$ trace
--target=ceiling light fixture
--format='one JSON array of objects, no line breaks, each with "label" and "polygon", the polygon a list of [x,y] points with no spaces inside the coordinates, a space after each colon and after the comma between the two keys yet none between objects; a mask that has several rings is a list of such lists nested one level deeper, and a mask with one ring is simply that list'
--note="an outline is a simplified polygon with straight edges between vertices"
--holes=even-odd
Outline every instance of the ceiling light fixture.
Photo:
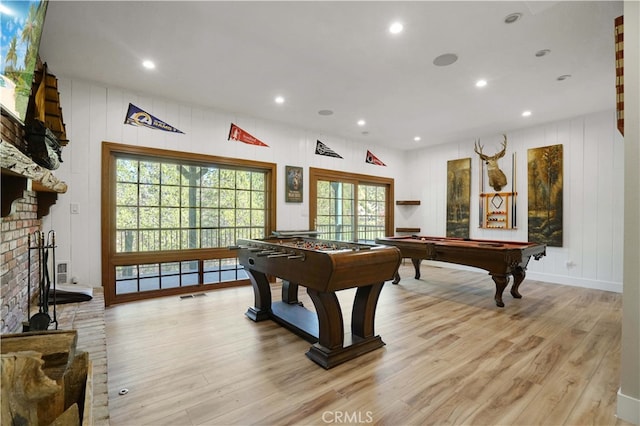
[{"label": "ceiling light fixture", "polygon": [[537,57],[541,57],[545,56],[551,52],[549,49],[544,49],[536,52],[535,55]]},{"label": "ceiling light fixture", "polygon": [[395,22],[391,24],[389,28],[389,32],[393,34],[397,34],[403,31],[403,24],[399,22]]},{"label": "ceiling light fixture", "polygon": [[275,102],[278,104],[283,104],[285,101],[284,97],[280,96],[278,96],[275,98]]},{"label": "ceiling light fixture", "polygon": [[558,77],[557,78],[558,81],[563,81],[568,79],[572,77],[571,75],[565,74],[567,75],[562,75]]},{"label": "ceiling light fixture", "polygon": [[329,116],[333,114],[333,111],[325,109],[318,111],[318,114],[324,116]]},{"label": "ceiling light fixture", "polygon": [[153,61],[149,60],[144,60],[142,63],[143,67],[144,67],[147,69],[155,69],[155,64]]},{"label": "ceiling light fixture", "polygon": [[443,54],[437,57],[433,60],[433,64],[437,66],[446,66],[450,65],[454,63],[458,60],[458,56],[456,54],[448,53],[447,54]]},{"label": "ceiling light fixture", "polygon": [[477,81],[475,85],[479,88],[484,87],[487,85],[487,81],[483,79],[481,79]]},{"label": "ceiling light fixture", "polygon": [[421,137],[420,136],[416,136],[412,139],[417,142],[421,140]]},{"label": "ceiling light fixture", "polygon": [[504,22],[507,24],[511,24],[519,20],[522,16],[522,14],[520,13],[513,13],[508,15],[504,18]]},{"label": "ceiling light fixture", "polygon": [[366,121],[362,119],[360,119],[360,121],[359,119],[357,123],[358,125],[359,126],[364,126],[366,123]]},{"label": "ceiling light fixture", "polygon": [[523,112],[522,115],[523,117],[527,117],[531,116],[532,112],[528,110],[527,110]]}]

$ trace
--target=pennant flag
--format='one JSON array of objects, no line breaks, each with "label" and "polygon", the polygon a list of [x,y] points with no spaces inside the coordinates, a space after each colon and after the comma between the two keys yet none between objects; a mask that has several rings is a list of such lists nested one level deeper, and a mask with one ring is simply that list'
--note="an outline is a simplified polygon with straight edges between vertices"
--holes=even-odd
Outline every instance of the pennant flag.
[{"label": "pennant flag", "polygon": [[239,141],[243,142],[247,144],[262,146],[268,146],[268,145],[259,140],[242,129],[237,126],[233,123],[231,123],[230,132],[229,130],[228,140],[232,140]]},{"label": "pennant flag", "polygon": [[386,166],[386,164],[385,164],[381,161],[374,155],[369,151],[367,151],[366,159],[366,163],[384,166]]},{"label": "pennant flag", "polygon": [[127,116],[124,123],[136,126],[141,126],[176,133],[184,134],[185,133],[168,124],[130,103],[128,109]]},{"label": "pennant flag", "polygon": [[317,142],[315,150],[315,154],[320,155],[333,157],[338,158],[344,158],[338,154],[319,140],[317,140]]}]

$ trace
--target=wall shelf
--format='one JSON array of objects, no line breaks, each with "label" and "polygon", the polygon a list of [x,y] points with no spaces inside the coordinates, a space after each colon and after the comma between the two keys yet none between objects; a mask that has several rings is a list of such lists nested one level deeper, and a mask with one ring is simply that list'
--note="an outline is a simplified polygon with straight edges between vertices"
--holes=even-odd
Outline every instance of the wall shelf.
[{"label": "wall shelf", "polygon": [[421,229],[422,228],[403,227],[399,227],[395,229],[396,232],[403,233],[420,233]]},{"label": "wall shelf", "polygon": [[[398,233],[411,233],[415,234],[420,232],[420,228],[416,227],[398,227],[394,230]],[[402,206],[416,206],[421,204],[420,200],[397,200],[395,205]]]}]

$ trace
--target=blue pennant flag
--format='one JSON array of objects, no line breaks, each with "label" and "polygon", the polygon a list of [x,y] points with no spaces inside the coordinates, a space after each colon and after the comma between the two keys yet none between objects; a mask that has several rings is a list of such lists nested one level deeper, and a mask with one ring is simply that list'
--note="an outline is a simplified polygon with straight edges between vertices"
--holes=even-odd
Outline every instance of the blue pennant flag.
[{"label": "blue pennant flag", "polygon": [[176,133],[185,133],[168,124],[130,103],[128,108],[127,117],[124,123],[136,126],[141,126]]}]

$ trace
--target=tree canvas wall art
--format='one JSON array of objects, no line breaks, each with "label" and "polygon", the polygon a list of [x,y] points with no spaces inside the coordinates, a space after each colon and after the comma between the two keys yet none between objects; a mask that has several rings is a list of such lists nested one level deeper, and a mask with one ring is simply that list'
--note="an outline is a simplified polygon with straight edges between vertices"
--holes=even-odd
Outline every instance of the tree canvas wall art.
[{"label": "tree canvas wall art", "polygon": [[563,146],[559,144],[540,148],[529,149],[527,158],[528,170],[528,238],[529,242],[545,243],[549,246],[562,247],[563,243]]},{"label": "tree canvas wall art", "polygon": [[465,159],[451,160],[447,162],[447,228],[446,233],[447,237],[452,237],[469,238],[470,210],[470,192],[471,170],[471,158],[463,158]]}]

